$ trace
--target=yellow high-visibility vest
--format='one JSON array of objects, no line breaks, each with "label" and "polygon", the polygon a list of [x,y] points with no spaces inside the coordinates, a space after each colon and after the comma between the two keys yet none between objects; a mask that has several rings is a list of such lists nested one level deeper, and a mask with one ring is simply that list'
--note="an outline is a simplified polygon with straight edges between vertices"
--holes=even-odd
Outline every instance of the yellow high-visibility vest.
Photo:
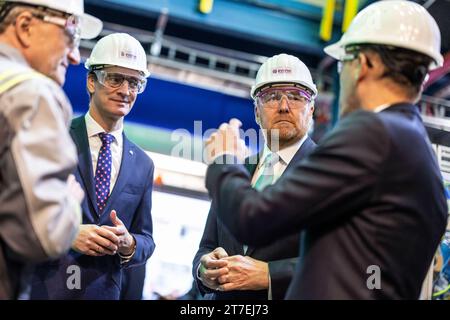
[{"label": "yellow high-visibility vest", "polygon": [[7,70],[0,74],[0,94],[2,94],[13,87],[22,82],[31,79],[42,78],[46,78],[45,76],[38,72],[30,70],[28,71],[24,71],[18,72],[14,70]]}]

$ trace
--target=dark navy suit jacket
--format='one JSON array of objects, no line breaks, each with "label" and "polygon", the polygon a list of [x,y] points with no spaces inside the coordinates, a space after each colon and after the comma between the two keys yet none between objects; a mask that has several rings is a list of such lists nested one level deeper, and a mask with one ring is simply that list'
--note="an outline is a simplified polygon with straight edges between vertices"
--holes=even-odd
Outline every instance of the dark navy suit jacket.
[{"label": "dark navy suit jacket", "polygon": [[[151,200],[154,166],[152,161],[143,151],[124,136],[123,143],[123,154],[119,174],[106,206],[102,214],[99,213],[95,199],[95,192],[92,163],[84,117],[80,117],[73,120],[70,132],[78,150],[79,164],[75,174],[77,180],[85,191],[85,197],[82,204],[83,216],[83,224],[112,225],[110,218],[110,213],[113,209],[117,211],[118,216],[136,240],[136,251],[132,259],[127,263],[121,266],[119,255],[111,256],[94,257],[81,254],[72,250],[64,257],[38,266],[33,277],[32,299],[119,299],[122,274],[122,269],[144,264],[154,251],[155,246],[152,235]],[[70,266],[78,266],[80,270],[81,289],[69,289],[67,284],[74,284],[73,272]]]},{"label": "dark navy suit jacket", "polygon": [[214,164],[208,167],[206,184],[217,207],[218,216],[236,237],[242,242],[254,245],[263,245],[290,234],[304,230],[301,245],[301,256],[287,294],[288,299],[417,299],[424,279],[447,224],[447,203],[439,167],[416,106],[407,104],[396,104],[378,113],[359,110],[347,115],[307,158],[296,164],[273,185],[259,192],[251,187],[247,170],[243,166]]},{"label": "dark navy suit jacket", "polygon": [[[268,296],[267,290],[238,290],[226,292],[220,292],[214,291],[203,285],[201,281],[197,278],[197,272],[201,257],[205,254],[209,253],[218,247],[223,247],[229,256],[236,255],[244,255],[243,248],[243,244],[236,239],[228,230],[224,224],[218,218],[214,203],[212,203],[201,241],[193,262],[193,276],[202,295],[209,294],[208,298],[219,300],[234,299],[256,299],[267,300]],[[299,232],[276,240],[265,246],[249,246],[245,255],[261,261],[268,262],[271,281],[272,299],[283,299],[292,278],[299,254],[300,239]],[[306,157],[316,146],[314,142],[308,137],[296,153],[283,174],[287,174],[294,164]],[[246,168],[252,176],[257,168],[256,160],[253,165],[247,159]]]}]

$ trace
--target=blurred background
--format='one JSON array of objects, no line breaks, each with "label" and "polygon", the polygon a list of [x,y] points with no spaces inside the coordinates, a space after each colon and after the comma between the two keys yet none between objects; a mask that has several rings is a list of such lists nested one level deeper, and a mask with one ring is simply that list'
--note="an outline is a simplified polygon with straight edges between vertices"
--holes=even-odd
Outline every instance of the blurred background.
[{"label": "blurred background", "polygon": [[[127,32],[139,40],[148,53],[151,75],[146,91],[139,96],[133,109],[126,119],[125,131],[129,138],[149,153],[156,165],[152,210],[156,251],[145,267],[134,271],[123,298],[141,296],[145,299],[177,299],[185,297],[192,285],[191,263],[201,237],[209,208],[209,201],[204,184],[205,166],[202,162],[202,136],[207,129],[215,128],[232,117],[239,118],[243,123],[243,129],[258,128],[254,120],[253,104],[249,92],[259,66],[270,56],[281,53],[296,55],[310,68],[319,91],[315,106],[314,123],[310,135],[317,142],[331,129],[338,119],[338,77],[335,62],[323,54],[324,46],[339,39],[357,12],[374,1],[368,0],[91,0],[85,0],[86,11],[102,19],[105,27],[98,39],[81,41],[81,53],[85,59],[99,38],[113,32]],[[442,53],[445,59],[443,67],[431,73],[419,105],[448,187],[450,179],[450,0],[415,0],[429,10],[438,23],[442,34]],[[78,115],[88,111],[88,96],[86,92],[86,70],[80,65],[69,69],[65,89]],[[435,271],[444,278],[444,283],[440,282],[440,292],[448,286],[448,279],[442,271]],[[145,277],[144,287],[133,286]],[[442,267],[448,266],[448,251]],[[181,144],[185,147],[182,152],[178,152]]]}]

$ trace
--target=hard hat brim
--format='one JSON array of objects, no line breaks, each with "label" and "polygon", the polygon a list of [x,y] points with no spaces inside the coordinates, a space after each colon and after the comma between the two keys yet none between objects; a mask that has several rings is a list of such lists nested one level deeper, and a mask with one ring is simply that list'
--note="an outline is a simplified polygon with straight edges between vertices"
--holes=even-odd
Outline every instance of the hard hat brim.
[{"label": "hard hat brim", "polygon": [[145,78],[147,78],[152,74],[147,70],[138,70],[134,68],[131,66],[124,65],[106,64],[91,64],[90,58],[89,58],[85,61],[84,65],[85,69],[90,70],[90,71],[102,69],[106,67],[118,66],[141,72]]},{"label": "hard hat brim", "polygon": [[345,54],[345,50],[341,42],[342,41],[339,41],[335,43],[327,46],[324,48],[324,52],[328,55],[332,57],[337,60],[340,60]]},{"label": "hard hat brim", "polygon": [[80,16],[81,30],[81,38],[84,39],[91,39],[95,38],[99,35],[103,28],[103,24],[101,20],[91,15],[87,14],[84,14]]},{"label": "hard hat brim", "polygon": [[337,60],[341,60],[345,55],[345,46],[352,44],[364,43],[377,45],[389,45],[414,51],[428,56],[433,60],[430,66],[430,70],[442,67],[444,59],[442,55],[433,53],[431,49],[427,52],[423,50],[423,48],[411,46],[405,46],[400,45],[394,41],[386,41],[388,40],[382,42],[375,39],[361,39],[358,41],[356,40],[351,43],[343,43],[341,40],[324,48],[324,52],[330,56]]},{"label": "hard hat brim", "polygon": [[250,95],[253,99],[256,99],[256,93],[260,91],[261,88],[266,86],[270,84],[294,83],[302,86],[312,91],[312,98],[314,99],[317,97],[318,93],[317,89],[315,86],[313,87],[308,83],[304,81],[298,81],[294,80],[290,81],[288,80],[284,80],[282,81],[268,81],[262,82],[256,86],[252,86],[251,90]]}]

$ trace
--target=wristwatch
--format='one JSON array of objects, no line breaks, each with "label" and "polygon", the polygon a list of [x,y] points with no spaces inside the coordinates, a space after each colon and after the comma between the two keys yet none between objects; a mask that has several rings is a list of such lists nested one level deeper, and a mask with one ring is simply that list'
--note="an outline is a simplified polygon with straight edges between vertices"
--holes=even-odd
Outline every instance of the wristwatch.
[{"label": "wristwatch", "polygon": [[123,264],[124,264],[130,261],[134,255],[136,250],[136,241],[134,237],[135,236],[132,236],[134,240],[134,244],[133,249],[131,253],[127,255],[124,255],[119,252],[118,253],[119,256],[121,260],[120,263]]}]

